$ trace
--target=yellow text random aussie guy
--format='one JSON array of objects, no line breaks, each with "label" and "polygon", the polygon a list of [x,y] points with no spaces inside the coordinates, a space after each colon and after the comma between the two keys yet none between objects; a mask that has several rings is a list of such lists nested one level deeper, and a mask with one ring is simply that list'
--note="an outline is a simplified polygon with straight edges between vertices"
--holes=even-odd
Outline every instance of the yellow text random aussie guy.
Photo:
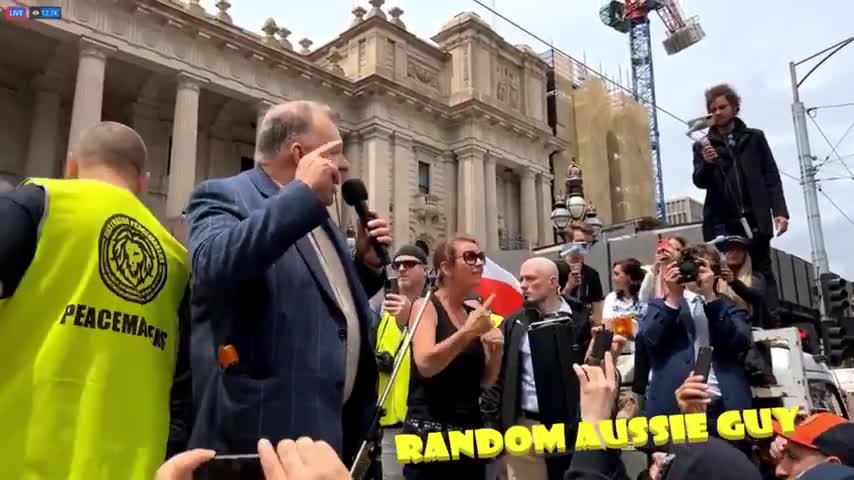
[{"label": "yellow text random aussie guy", "polygon": [[[461,431],[431,432],[424,437],[413,434],[399,434],[395,436],[396,453],[398,461],[403,464],[456,460],[462,457],[486,459],[495,458],[503,452],[517,456],[528,455],[532,450],[537,455],[548,453],[562,453],[567,451],[565,425],[558,423],[548,427],[544,425],[522,426],[512,426],[503,433],[491,428]],[[650,417],[636,417],[629,419],[606,420],[595,423],[582,421],[578,423],[575,450],[620,449],[647,445],[651,439],[657,447],[670,442],[677,444],[706,442],[709,437],[706,414],[702,413]],[[774,436],[772,420],[777,420],[783,433],[790,433],[794,431],[798,407],[788,408],[769,408],[727,411],[719,416],[716,423],[718,435],[725,440],[740,440],[750,437],[760,439]]]}]

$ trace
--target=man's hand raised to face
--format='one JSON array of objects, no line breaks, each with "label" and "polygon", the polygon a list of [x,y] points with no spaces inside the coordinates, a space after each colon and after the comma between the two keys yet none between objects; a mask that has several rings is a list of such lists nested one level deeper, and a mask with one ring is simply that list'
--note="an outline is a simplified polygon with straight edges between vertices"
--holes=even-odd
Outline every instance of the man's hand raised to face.
[{"label": "man's hand raised to face", "polygon": [[311,190],[315,192],[326,205],[331,204],[336,188],[340,181],[340,173],[337,165],[330,157],[337,154],[336,150],[340,148],[343,143],[339,140],[329,142],[306,154],[299,160],[296,167],[295,178],[306,184]]}]

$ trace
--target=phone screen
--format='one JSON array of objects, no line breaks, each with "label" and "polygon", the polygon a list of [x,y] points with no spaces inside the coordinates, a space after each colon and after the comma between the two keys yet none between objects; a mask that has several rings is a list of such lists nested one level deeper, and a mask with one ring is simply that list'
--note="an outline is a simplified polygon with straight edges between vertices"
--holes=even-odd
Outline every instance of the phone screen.
[{"label": "phone screen", "polygon": [[709,346],[704,346],[699,349],[695,365],[694,375],[702,375],[707,382],[708,380],[708,376],[711,368],[712,360],[713,348]]},{"label": "phone screen", "polygon": [[587,360],[587,365],[601,366],[606,352],[609,351],[613,338],[614,333],[610,330],[604,329],[596,335],[593,341],[593,346],[590,355]]},{"label": "phone screen", "polygon": [[391,278],[387,278],[385,288],[385,294],[398,294],[399,290],[398,277],[393,277]]},{"label": "phone screen", "polygon": [[217,456],[199,467],[193,474],[193,480],[265,480],[265,478],[258,455],[224,455]]},{"label": "phone screen", "polygon": [[668,239],[663,238],[658,240],[657,245],[657,250],[668,250],[670,249],[670,245]]}]

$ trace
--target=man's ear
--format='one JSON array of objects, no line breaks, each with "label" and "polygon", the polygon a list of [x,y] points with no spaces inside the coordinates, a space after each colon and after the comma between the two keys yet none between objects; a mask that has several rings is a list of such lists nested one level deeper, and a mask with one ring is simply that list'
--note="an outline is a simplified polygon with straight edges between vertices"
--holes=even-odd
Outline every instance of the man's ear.
[{"label": "man's ear", "polygon": [[71,153],[69,153],[66,160],[64,175],[67,178],[77,178],[79,174],[79,165],[77,161]]},{"label": "man's ear", "polygon": [[150,176],[150,172],[144,172],[139,174],[137,178],[137,191],[135,192],[137,195],[141,195],[147,191]]}]

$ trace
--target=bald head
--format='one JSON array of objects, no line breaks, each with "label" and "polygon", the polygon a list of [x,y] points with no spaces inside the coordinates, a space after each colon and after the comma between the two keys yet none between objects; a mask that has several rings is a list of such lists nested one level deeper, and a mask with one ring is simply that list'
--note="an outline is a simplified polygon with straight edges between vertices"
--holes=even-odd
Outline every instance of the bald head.
[{"label": "bald head", "polygon": [[265,115],[259,127],[259,133],[256,148],[256,161],[270,160],[276,158],[289,143],[294,141],[298,137],[310,134],[318,123],[318,118],[325,118],[332,120],[332,110],[326,105],[311,101],[293,101],[277,105],[269,109]]},{"label": "bald head", "polygon": [[523,295],[530,301],[537,303],[543,302],[557,294],[559,288],[558,281],[558,267],[552,260],[542,257],[534,257],[524,262],[521,267],[520,272],[520,285]]},{"label": "bald head", "polygon": [[78,142],[72,149],[72,155],[82,168],[97,165],[102,165],[124,169],[130,167],[138,173],[145,171],[145,165],[147,157],[147,150],[141,137],[131,127],[115,122],[103,122],[83,131]]},{"label": "bald head", "polygon": [[521,269],[523,271],[528,271],[544,277],[549,277],[551,276],[558,277],[558,266],[551,260],[544,257],[536,257],[528,260],[523,263]]}]

